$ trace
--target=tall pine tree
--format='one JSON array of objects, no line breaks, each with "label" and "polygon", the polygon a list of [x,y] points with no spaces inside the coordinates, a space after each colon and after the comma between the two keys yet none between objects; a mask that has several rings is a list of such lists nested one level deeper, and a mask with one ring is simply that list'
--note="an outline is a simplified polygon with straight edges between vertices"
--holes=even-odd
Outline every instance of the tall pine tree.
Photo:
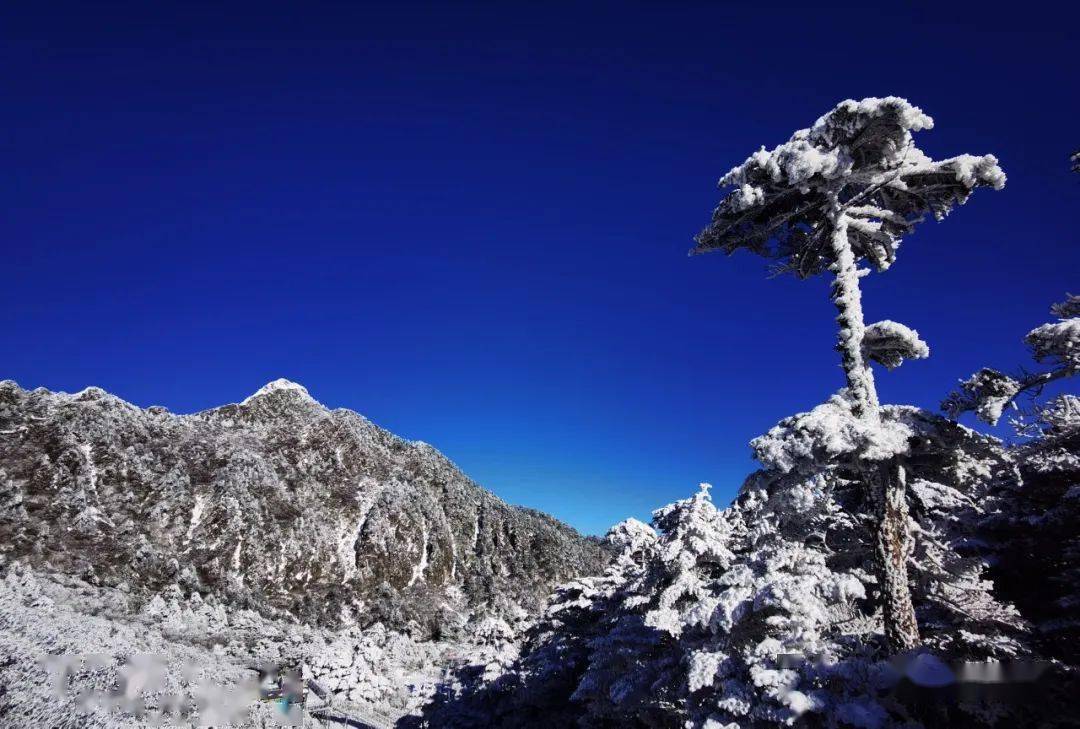
[{"label": "tall pine tree", "polygon": [[[720,179],[720,187],[732,188],[715,209],[711,223],[698,235],[692,254],[745,249],[777,261],[777,270],[805,278],[828,271],[833,275],[830,297],[837,310],[838,344],[853,415],[871,428],[880,422],[880,408],[870,361],[894,368],[905,359],[928,356],[928,348],[909,327],[888,320],[867,326],[863,317],[859,279],[870,271],[859,267],[863,262],[879,272],[887,270],[895,260],[899,244],[927,215],[942,220],[956,205],[964,203],[976,187],[1003,188],[1006,179],[995,157],[963,155],[935,162],[914,145],[912,133],[933,127],[931,118],[902,98],[890,97],[843,101],[809,127],[794,133],[789,141],[771,150],[761,149]],[[919,643],[919,635],[908,584],[906,563],[910,550],[904,467],[897,461],[884,466],[867,461],[865,484],[876,504],[878,559],[886,637],[892,651],[906,651]]]}]

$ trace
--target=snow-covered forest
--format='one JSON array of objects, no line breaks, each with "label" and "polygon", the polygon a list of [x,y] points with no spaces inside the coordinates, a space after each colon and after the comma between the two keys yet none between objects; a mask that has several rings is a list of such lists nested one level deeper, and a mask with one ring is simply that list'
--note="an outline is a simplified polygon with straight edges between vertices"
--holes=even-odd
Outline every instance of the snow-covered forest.
[{"label": "snow-covered forest", "polygon": [[[691,253],[759,254],[772,274],[827,278],[836,320],[837,381],[820,383],[820,405],[785,418],[748,444],[760,468],[746,476],[732,504],[715,501],[706,482],[654,511],[651,524],[627,518],[600,539],[584,537],[544,514],[508,505],[473,482],[431,446],[398,438],[351,411],[326,409],[297,384],[278,380],[239,403],[185,416],[137,407],[95,388],[71,395],[0,385],[0,726],[98,727],[158,724],[413,727],[825,727],[1075,727],[1080,717],[1080,396],[1080,295],[1047,291],[1047,317],[1014,334],[1030,349],[1030,362],[991,362],[975,373],[959,372],[937,411],[880,401],[875,379],[931,356],[934,345],[902,322],[864,320],[862,281],[888,272],[900,258],[934,255],[916,244],[923,226],[947,226],[971,195],[1008,195],[1006,171],[991,153],[932,159],[916,145],[932,117],[903,98],[844,100],[781,144],[753,152],[720,178],[722,197]],[[296,694],[258,693],[253,665],[295,665],[301,676]],[[159,681],[131,668],[146,653],[161,658]]]}]

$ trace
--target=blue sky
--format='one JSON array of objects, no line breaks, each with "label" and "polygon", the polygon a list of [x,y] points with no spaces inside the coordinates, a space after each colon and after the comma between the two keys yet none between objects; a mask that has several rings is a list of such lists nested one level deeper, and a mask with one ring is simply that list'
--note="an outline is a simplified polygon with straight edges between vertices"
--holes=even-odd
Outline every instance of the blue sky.
[{"label": "blue sky", "polygon": [[751,256],[688,258],[685,253],[718,199],[717,178],[761,145],[775,146],[843,98],[893,94],[907,97],[934,117],[938,126],[917,139],[931,156],[994,152],[1010,177],[1003,192],[981,191],[943,224],[928,223],[905,242],[894,270],[866,281],[867,317],[897,319],[921,331],[933,356],[878,377],[883,400],[934,407],[957,379],[982,366],[1027,363],[1021,338],[1067,290],[1080,291],[1075,225],[1080,178],[1067,172],[1066,155],[1080,144],[1074,9],[1045,6],[1026,14],[987,5],[894,4],[873,14],[840,5],[570,4],[72,4],[16,3],[0,11],[5,130],[0,134],[3,284],[0,288],[0,378],[69,391],[97,384],[137,404],[189,412],[241,399],[277,376],[300,381],[327,406],[352,408],[402,436],[432,442],[481,484],[512,502],[543,509],[590,533],[688,495],[705,480],[725,502],[753,466],[746,443],[782,417],[818,403],[842,385],[825,280],[767,279],[763,262]]}]

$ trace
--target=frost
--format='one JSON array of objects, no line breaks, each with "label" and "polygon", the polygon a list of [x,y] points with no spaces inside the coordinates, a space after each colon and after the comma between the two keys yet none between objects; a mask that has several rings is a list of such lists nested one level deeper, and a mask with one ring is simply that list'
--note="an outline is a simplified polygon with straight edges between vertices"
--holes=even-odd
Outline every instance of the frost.
[{"label": "frost", "polygon": [[828,240],[832,228],[825,215],[829,192],[839,190],[846,203],[844,213],[856,259],[866,259],[881,271],[891,266],[902,238],[927,216],[942,218],[956,205],[964,203],[976,187],[1003,188],[1006,179],[994,155],[962,155],[939,161],[932,160],[914,145],[913,134],[932,127],[932,119],[903,98],[886,97],[843,101],[808,128],[796,131],[789,141],[770,150],[762,148],[721,178],[720,186],[734,188],[717,206],[711,224],[699,235],[693,254],[719,250],[730,253],[742,247],[783,261],[780,268],[803,277],[822,272],[833,263]]},{"label": "frost", "polygon": [[[985,367],[965,381],[942,402],[941,408],[954,419],[966,411],[974,411],[979,418],[991,424],[997,423],[1006,407],[1014,405],[1018,396],[1025,393],[1034,401],[1048,383],[1080,373],[1080,297],[1069,295],[1065,301],[1052,306],[1051,311],[1060,320],[1039,326],[1027,334],[1025,341],[1029,346],[1036,361],[1049,363],[1050,369],[1040,372],[1021,371],[1015,378]],[[1072,417],[1063,412],[1049,413],[1053,405],[1035,405],[1034,414],[1050,428],[1056,427],[1043,418],[1044,414],[1051,418]],[[1012,421],[1020,434],[1030,436],[1043,426],[1027,424],[1022,416]]]},{"label": "frost", "polygon": [[1070,369],[1080,369],[1080,316],[1042,325],[1032,330],[1025,338],[1025,342],[1032,348],[1036,361],[1050,360],[1055,365]]},{"label": "frost", "polygon": [[1004,374],[988,368],[984,368],[967,379],[961,382],[960,390],[943,404],[943,408],[954,417],[965,410],[974,410],[979,419],[992,425],[999,421],[1005,409],[1023,388],[1023,384]]},{"label": "frost", "polygon": [[863,354],[866,358],[879,363],[889,369],[899,367],[906,359],[924,359],[930,356],[929,347],[919,337],[918,332],[900,323],[888,320],[884,320],[867,326],[863,334],[862,343]]},{"label": "frost", "polygon": [[691,655],[690,667],[688,673],[688,691],[695,692],[702,688],[712,686],[718,676],[720,667],[728,658],[727,654],[722,652],[696,651]]},{"label": "frost", "polygon": [[908,452],[908,441],[912,433],[904,423],[887,420],[876,422],[852,415],[851,400],[845,393],[841,392],[810,411],[787,418],[764,435],[750,441],[754,457],[766,467],[786,473],[797,470],[807,471],[822,468],[840,459],[883,461]]},{"label": "frost", "polygon": [[625,551],[633,553],[643,552],[655,545],[657,538],[656,532],[648,525],[634,518],[629,518],[612,527],[605,536],[606,541],[621,552]]}]

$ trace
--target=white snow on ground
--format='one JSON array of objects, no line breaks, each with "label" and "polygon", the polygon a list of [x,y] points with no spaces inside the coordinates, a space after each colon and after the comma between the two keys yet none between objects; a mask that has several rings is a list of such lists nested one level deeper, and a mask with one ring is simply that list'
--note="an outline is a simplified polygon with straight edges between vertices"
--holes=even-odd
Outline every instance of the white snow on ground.
[{"label": "white snow on ground", "polygon": [[[383,719],[388,727],[401,716],[418,712],[452,667],[473,663],[498,671],[517,656],[513,632],[503,623],[501,632],[479,628],[474,633],[475,643],[417,640],[379,625],[333,632],[300,624],[268,620],[251,611],[231,609],[194,593],[185,597],[177,587],[140,605],[125,589],[96,588],[74,578],[34,572],[19,564],[9,565],[0,583],[0,653],[6,660],[0,662],[0,723],[5,726],[144,727],[133,715],[88,699],[92,695],[101,698],[124,672],[126,658],[146,654],[164,657],[164,686],[130,693],[142,697],[150,710],[161,706],[169,693],[186,697],[188,701],[220,695],[246,685],[256,674],[248,667],[300,658],[307,663],[311,676],[332,693],[334,706]],[[71,690],[59,696],[49,669],[48,656],[98,656],[71,676]],[[244,726],[277,726],[281,718],[273,704],[255,702],[248,695],[242,703]],[[209,709],[190,718],[195,725],[211,720]],[[303,726],[319,726],[308,717]],[[176,716],[166,723],[181,723]]]},{"label": "white snow on ground", "polygon": [[200,494],[196,494],[194,498],[194,504],[192,510],[190,522],[185,538],[185,542],[190,542],[193,536],[195,529],[197,529],[202,520],[204,514],[207,501],[205,495]]},{"label": "white snow on ground", "polygon": [[87,477],[89,481],[89,486],[96,489],[98,472],[93,457],[93,449],[91,444],[85,443],[78,446],[79,451],[83,454],[85,460]]},{"label": "white snow on ground", "polygon": [[238,575],[241,580],[244,576],[240,571],[241,560],[241,555],[243,544],[243,538],[241,537],[237,542],[237,544],[232,556],[231,563],[232,568]]},{"label": "white snow on ground", "polygon": [[421,555],[419,561],[413,568],[412,574],[406,586],[411,586],[417,582],[422,580],[429,564],[429,558],[428,554],[429,548],[429,532],[425,525],[422,530],[422,540]]}]

